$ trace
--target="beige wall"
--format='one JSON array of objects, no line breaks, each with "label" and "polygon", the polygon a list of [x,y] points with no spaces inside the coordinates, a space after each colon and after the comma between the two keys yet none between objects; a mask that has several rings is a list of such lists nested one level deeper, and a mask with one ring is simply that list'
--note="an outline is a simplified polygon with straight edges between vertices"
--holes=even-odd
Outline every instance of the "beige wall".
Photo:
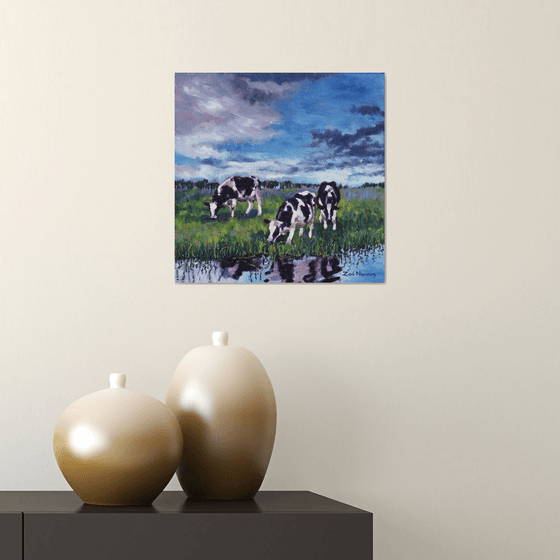
[{"label": "beige wall", "polygon": [[[560,102],[558,3],[549,1],[304,1],[80,1],[3,0],[0,4],[0,411],[0,490],[68,489],[55,463],[51,445],[53,427],[62,410],[76,398],[106,386],[108,372],[127,372],[128,386],[164,400],[168,382],[182,355],[192,348],[209,342],[211,330],[229,330],[231,343],[253,349],[268,370],[276,391],[279,411],[278,438],[263,489],[308,489],[373,511],[376,560],[552,559],[560,556],[560,345],[559,186]],[[386,71],[387,143],[387,281],[385,285],[245,286],[175,285],[173,271],[174,71]]]}]

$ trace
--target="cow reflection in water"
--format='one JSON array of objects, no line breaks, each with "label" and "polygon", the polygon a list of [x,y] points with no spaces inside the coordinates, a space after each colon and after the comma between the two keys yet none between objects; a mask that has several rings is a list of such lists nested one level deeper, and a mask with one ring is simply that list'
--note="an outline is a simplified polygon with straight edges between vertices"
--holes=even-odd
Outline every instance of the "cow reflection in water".
[{"label": "cow reflection in water", "polygon": [[263,282],[309,283],[316,282],[335,282],[340,280],[340,276],[336,276],[342,271],[340,264],[339,258],[335,256],[329,257],[316,257],[301,261],[295,261],[288,259],[279,259],[273,262],[269,270],[265,273],[267,277]]},{"label": "cow reflection in water", "polygon": [[[339,274],[342,270],[338,256],[329,257],[313,257],[306,260],[296,261],[289,259],[280,259],[273,262],[265,273],[264,282],[306,283],[321,282],[336,282],[341,280]],[[221,271],[220,278],[229,278],[233,280],[240,280],[245,273],[249,273],[249,276],[258,281],[256,275],[261,276],[263,267],[263,258],[239,259],[234,257],[220,260],[219,264]]]},{"label": "cow reflection in water", "polygon": [[222,277],[231,278],[238,281],[244,273],[255,273],[262,269],[262,261],[260,258],[242,259],[237,259],[235,257],[223,259],[219,263],[222,270]]}]

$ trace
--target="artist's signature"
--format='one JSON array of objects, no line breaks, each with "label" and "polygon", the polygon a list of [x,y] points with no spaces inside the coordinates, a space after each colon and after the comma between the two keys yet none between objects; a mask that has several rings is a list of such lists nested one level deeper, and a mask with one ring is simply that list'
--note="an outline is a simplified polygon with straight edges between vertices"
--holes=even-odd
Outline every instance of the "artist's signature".
[{"label": "artist's signature", "polygon": [[366,273],[358,271],[357,271],[353,273],[355,275],[367,277],[375,277],[376,275],[376,273]]}]

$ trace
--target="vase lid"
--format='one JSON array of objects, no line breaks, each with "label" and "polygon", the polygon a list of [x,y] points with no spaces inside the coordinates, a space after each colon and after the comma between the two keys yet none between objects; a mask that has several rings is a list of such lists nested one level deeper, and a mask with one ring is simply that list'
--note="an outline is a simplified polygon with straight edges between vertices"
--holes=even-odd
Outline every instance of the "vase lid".
[{"label": "vase lid", "polygon": [[110,373],[109,378],[110,388],[125,388],[126,382],[126,374],[122,373]]},{"label": "vase lid", "polygon": [[227,346],[228,344],[229,336],[228,332],[222,331],[214,331],[212,334],[213,346]]}]

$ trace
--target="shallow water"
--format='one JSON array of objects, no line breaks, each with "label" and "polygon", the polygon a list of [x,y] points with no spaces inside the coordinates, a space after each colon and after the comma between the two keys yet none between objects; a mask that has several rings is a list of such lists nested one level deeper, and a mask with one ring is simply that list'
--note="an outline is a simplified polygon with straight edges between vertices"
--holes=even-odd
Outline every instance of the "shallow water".
[{"label": "shallow water", "polygon": [[328,257],[308,257],[301,259],[279,259],[274,261],[268,257],[260,257],[249,259],[230,258],[219,261],[201,262],[194,260],[177,261],[175,268],[175,283],[385,283],[385,252],[384,247],[376,250],[350,252]]}]

